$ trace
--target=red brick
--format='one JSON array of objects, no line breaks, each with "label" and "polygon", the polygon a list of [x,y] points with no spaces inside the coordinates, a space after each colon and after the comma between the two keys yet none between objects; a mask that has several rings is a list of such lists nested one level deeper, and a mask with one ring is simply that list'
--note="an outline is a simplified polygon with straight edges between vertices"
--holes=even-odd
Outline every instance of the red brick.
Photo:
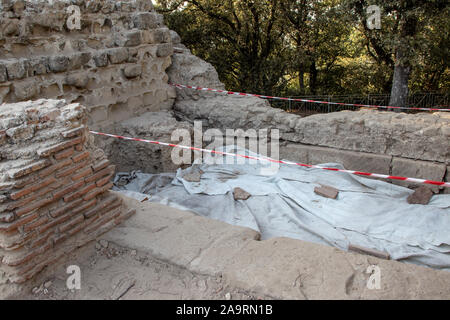
[{"label": "red brick", "polygon": [[56,200],[64,196],[65,195],[75,191],[80,188],[84,186],[84,181],[78,181],[80,182],[76,182],[65,188],[61,190],[54,193],[54,200]]},{"label": "red brick", "polygon": [[97,203],[97,199],[95,198],[90,201],[86,202],[84,202],[84,204],[76,208],[74,211],[75,214],[82,213],[86,211],[88,209],[96,205]]},{"label": "red brick", "polygon": [[90,218],[96,214],[100,215],[104,213],[105,211],[113,209],[121,205],[121,200],[115,196],[112,196],[107,198],[101,202],[94,208],[84,213],[85,218]]},{"label": "red brick", "polygon": [[82,138],[78,136],[78,138],[63,142],[48,148],[38,150],[37,153],[40,157],[47,157],[57,152],[70,147],[74,145],[78,144],[82,142]]},{"label": "red brick", "polygon": [[105,192],[111,188],[112,188],[113,184],[114,183],[108,183],[108,184],[100,188],[95,189],[89,193],[84,196],[83,199],[87,201],[95,197],[100,194],[104,193]]},{"label": "red brick", "polygon": [[79,197],[81,197],[85,194],[92,190],[96,187],[96,184],[94,183],[89,185],[88,185],[82,189],[72,194],[68,195],[64,197],[64,202],[69,202]]},{"label": "red brick", "polygon": [[109,182],[110,182],[112,175],[112,174],[109,175],[101,179],[96,182],[97,187],[101,187],[108,183]]},{"label": "red brick", "polygon": [[37,195],[33,194],[19,201],[15,201],[9,204],[8,205],[6,209],[10,211],[20,207],[22,207],[29,203],[33,201],[37,198]]},{"label": "red brick", "polygon": [[70,177],[74,181],[76,181],[89,175],[92,174],[92,170],[91,167],[87,167],[89,168],[84,169],[77,173]]},{"label": "red brick", "polygon": [[83,151],[84,148],[82,144],[77,144],[79,145],[75,145],[75,150],[78,151]]},{"label": "red brick", "polygon": [[38,198],[44,197],[45,196],[52,192],[52,191],[56,189],[52,187],[54,186],[48,186],[50,187],[46,187],[42,189],[38,192],[35,193],[38,195]]},{"label": "red brick", "polygon": [[102,178],[106,175],[114,173],[115,169],[115,166],[113,165],[110,166],[98,172],[93,175],[86,178],[85,179],[86,182],[88,183],[96,181]]},{"label": "red brick", "polygon": [[61,135],[65,138],[69,138],[77,136],[83,134],[86,129],[85,126],[80,126],[80,127],[69,130],[61,133]]},{"label": "red brick", "polygon": [[51,248],[53,244],[46,244],[26,253],[25,254],[13,257],[9,256],[3,258],[2,262],[6,265],[14,267],[25,263],[32,259],[34,257],[45,252]]},{"label": "red brick", "polygon": [[53,200],[50,196],[49,198],[45,198],[30,204],[29,206],[23,207],[20,208],[15,210],[16,215],[20,217],[21,216],[36,209],[40,208],[52,202]]},{"label": "red brick", "polygon": [[17,189],[21,189],[37,181],[39,177],[37,175],[34,175],[30,176],[25,177],[27,178],[20,179],[16,179],[13,183],[13,187]]},{"label": "red brick", "polygon": [[55,176],[58,178],[64,177],[72,174],[78,170],[86,166],[87,166],[88,162],[86,161],[82,162],[81,162],[69,168],[63,170],[59,170],[57,171]]},{"label": "red brick", "polygon": [[81,197],[80,199],[76,199],[76,200],[62,207],[52,211],[50,211],[50,216],[53,216],[51,217],[56,218],[60,216],[65,213],[66,213],[79,206],[83,201],[83,200]]},{"label": "red brick", "polygon": [[59,217],[58,218],[51,221],[45,225],[39,227],[38,229],[38,233],[41,234],[54,227],[70,219],[73,215],[72,211],[68,213]]},{"label": "red brick", "polygon": [[56,182],[56,180],[54,177],[50,177],[36,184],[34,184],[27,188],[25,188],[21,190],[11,194],[10,197],[11,199],[16,200],[35,191],[47,186],[52,183]]},{"label": "red brick", "polygon": [[121,208],[117,208],[109,213],[108,215],[103,216],[100,220],[95,223],[90,225],[84,229],[85,234],[86,233],[90,233],[94,231],[103,225],[116,218],[121,215]]},{"label": "red brick", "polygon": [[75,163],[85,159],[89,157],[90,156],[90,152],[89,151],[85,151],[85,152],[80,153],[72,157],[72,159]]},{"label": "red brick", "polygon": [[130,210],[125,214],[116,218],[114,221],[115,221],[115,225],[117,225],[121,223],[125,220],[129,218],[137,212],[135,211],[137,210],[134,209]]},{"label": "red brick", "polygon": [[50,231],[44,235],[41,236],[37,238],[32,242],[30,244],[30,248],[32,249],[45,243],[46,243],[50,236],[54,234],[54,230],[52,230]]},{"label": "red brick", "polygon": [[78,225],[84,221],[84,216],[82,215],[78,215],[68,222],[59,226],[58,228],[59,232],[63,233],[71,229],[77,225]]},{"label": "red brick", "polygon": [[0,230],[6,232],[10,232],[17,229],[23,225],[28,223],[38,218],[41,215],[37,212],[35,212],[20,219],[12,223],[8,224],[0,224]]},{"label": "red brick", "polygon": [[85,223],[80,223],[82,224],[78,225],[72,229],[68,231],[67,230],[67,234],[68,236],[72,236],[79,232],[86,226]]},{"label": "red brick", "polygon": [[62,168],[67,166],[73,163],[71,159],[64,159],[66,160],[57,163],[43,170],[39,171],[39,175],[42,179],[43,178]]},{"label": "red brick", "polygon": [[19,178],[26,175],[44,168],[50,165],[52,163],[48,160],[42,160],[37,162],[36,162],[26,166],[19,169],[12,169],[8,171],[8,174],[11,179],[14,179]]},{"label": "red brick", "polygon": [[28,232],[35,229],[41,225],[47,223],[49,219],[47,216],[44,216],[39,219],[31,223],[24,226],[24,231],[27,232]]},{"label": "red brick", "polygon": [[54,156],[56,160],[60,160],[72,156],[74,152],[74,148],[72,147],[69,148],[55,154]]},{"label": "red brick", "polygon": [[106,159],[104,160],[103,160],[96,164],[92,166],[92,170],[93,168],[94,172],[96,172],[100,170],[105,168],[106,167],[110,164],[110,161]]},{"label": "red brick", "polygon": [[315,187],[314,190],[315,193],[322,196],[327,198],[336,199],[338,195],[339,191],[339,190],[334,188],[330,186],[323,185],[320,187]]}]

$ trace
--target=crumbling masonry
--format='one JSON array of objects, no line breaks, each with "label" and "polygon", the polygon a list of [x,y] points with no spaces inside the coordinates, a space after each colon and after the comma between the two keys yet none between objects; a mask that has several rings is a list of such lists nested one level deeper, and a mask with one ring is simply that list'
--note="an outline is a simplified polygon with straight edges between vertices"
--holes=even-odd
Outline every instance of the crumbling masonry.
[{"label": "crumbling masonry", "polygon": [[[86,127],[87,119],[85,109],[77,103],[67,105],[63,102],[54,100],[40,100],[33,102],[24,102],[2,106],[0,117],[0,256],[0,284],[24,282],[65,253],[70,252],[108,230],[130,214],[122,209],[120,200],[107,192],[112,186],[110,180],[115,168],[106,158],[103,151],[95,147]],[[69,239],[81,233],[80,237]]]}]

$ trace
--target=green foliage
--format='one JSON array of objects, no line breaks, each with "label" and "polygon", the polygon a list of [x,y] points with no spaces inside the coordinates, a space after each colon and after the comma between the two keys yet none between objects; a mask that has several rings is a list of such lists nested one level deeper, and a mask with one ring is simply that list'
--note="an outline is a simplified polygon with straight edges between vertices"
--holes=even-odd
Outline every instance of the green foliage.
[{"label": "green foliage", "polygon": [[[311,94],[388,93],[391,86],[395,63],[404,63],[412,68],[409,85],[412,91],[448,92],[450,87],[449,56],[449,8],[441,1],[409,0],[380,1],[360,0],[159,0],[157,9],[164,13],[167,25],[179,33],[184,44],[200,57],[214,65],[226,87],[232,90],[271,94],[288,94],[292,95]],[[366,26],[366,6],[377,3],[382,9],[382,29],[370,31]],[[397,61],[395,55],[399,48],[405,53]]]}]

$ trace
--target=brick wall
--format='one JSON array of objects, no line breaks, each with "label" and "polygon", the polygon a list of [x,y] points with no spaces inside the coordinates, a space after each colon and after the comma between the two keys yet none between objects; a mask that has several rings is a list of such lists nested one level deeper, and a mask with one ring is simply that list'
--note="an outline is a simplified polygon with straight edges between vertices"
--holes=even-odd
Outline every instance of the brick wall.
[{"label": "brick wall", "polygon": [[56,259],[91,240],[120,222],[131,214],[123,211],[120,200],[108,191],[112,185],[111,178],[114,172],[114,166],[110,164],[103,151],[95,147],[86,125],[87,117],[85,108],[77,104],[67,104],[63,101],[53,100],[39,100],[34,102],[24,102],[13,104],[5,104],[0,107],[0,294],[2,286],[14,283],[21,283],[29,279]]}]

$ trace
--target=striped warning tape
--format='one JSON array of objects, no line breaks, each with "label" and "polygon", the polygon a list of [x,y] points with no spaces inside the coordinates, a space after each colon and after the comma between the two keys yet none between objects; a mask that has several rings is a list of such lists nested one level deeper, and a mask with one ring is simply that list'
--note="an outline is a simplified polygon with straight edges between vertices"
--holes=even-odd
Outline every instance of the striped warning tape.
[{"label": "striped warning tape", "polygon": [[357,171],[323,167],[316,165],[312,165],[280,160],[238,154],[193,147],[174,144],[144,139],[127,137],[123,136],[98,132],[94,131],[90,131],[91,134],[116,138],[126,140],[142,142],[171,147],[217,154],[256,160],[278,163],[280,164],[295,165],[303,167],[319,169],[338,172],[344,172],[346,173],[370,177],[382,178],[384,179],[405,181],[422,184],[428,184],[437,186],[450,187],[450,182],[442,182],[422,179],[394,176],[374,173],[370,173]]},{"label": "striped warning tape", "polygon": [[304,99],[294,98],[280,97],[270,96],[255,94],[235,92],[218,89],[205,88],[201,87],[169,83],[169,85],[179,88],[193,89],[194,90],[205,91],[221,93],[232,95],[244,96],[257,97],[265,99],[272,99],[290,101],[305,102],[321,104],[326,104],[348,106],[363,107],[370,108],[393,109],[413,110],[428,111],[438,111],[449,112],[450,109],[446,108],[430,108],[408,107],[386,106],[359,104],[344,103],[336,102],[320,101]]}]

